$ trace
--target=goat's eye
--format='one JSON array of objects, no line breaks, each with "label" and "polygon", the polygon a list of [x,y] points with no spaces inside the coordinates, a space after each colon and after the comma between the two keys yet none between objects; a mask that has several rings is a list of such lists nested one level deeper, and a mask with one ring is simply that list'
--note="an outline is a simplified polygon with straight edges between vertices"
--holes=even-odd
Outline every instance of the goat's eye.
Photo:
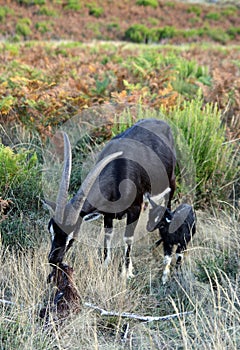
[{"label": "goat's eye", "polygon": [[157,216],[154,221],[156,224],[159,220],[159,216]]}]

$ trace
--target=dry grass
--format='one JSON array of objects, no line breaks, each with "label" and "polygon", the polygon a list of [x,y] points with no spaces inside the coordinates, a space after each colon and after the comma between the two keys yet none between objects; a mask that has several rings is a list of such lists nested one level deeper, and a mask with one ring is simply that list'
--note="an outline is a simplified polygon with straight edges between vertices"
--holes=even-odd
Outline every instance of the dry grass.
[{"label": "dry grass", "polygon": [[[224,212],[211,216],[202,212],[197,212],[198,220],[198,228],[181,273],[173,272],[171,280],[166,286],[161,286],[161,275],[162,263],[161,248],[151,252],[151,246],[157,237],[157,233],[146,235],[145,224],[147,212],[143,214],[138,227],[138,233],[143,233],[136,240],[133,253],[133,259],[136,277],[127,283],[119,277],[118,267],[122,248],[116,248],[112,265],[105,271],[100,263],[98,249],[81,241],[72,249],[72,254],[65,259],[69,263],[73,263],[75,271],[75,282],[83,302],[91,302],[107,310],[126,311],[143,315],[160,316],[177,312],[194,310],[193,314],[181,319],[151,323],[141,323],[133,320],[129,321],[129,331],[125,343],[121,339],[123,329],[128,321],[124,319],[100,317],[95,311],[84,306],[78,314],[72,315],[58,326],[53,320],[47,328],[39,319],[39,311],[46,302],[51,288],[46,282],[47,276],[50,271],[47,261],[48,244],[42,244],[37,251],[21,254],[12,254],[1,249],[1,271],[0,280],[1,292],[0,299],[11,300],[14,304],[0,304],[0,349],[72,349],[219,349],[238,349],[240,345],[240,294],[238,289],[239,275],[239,264],[238,259],[240,252],[239,235],[236,216],[237,212],[233,210],[231,214]],[[86,226],[82,228],[90,235],[90,231]]]}]

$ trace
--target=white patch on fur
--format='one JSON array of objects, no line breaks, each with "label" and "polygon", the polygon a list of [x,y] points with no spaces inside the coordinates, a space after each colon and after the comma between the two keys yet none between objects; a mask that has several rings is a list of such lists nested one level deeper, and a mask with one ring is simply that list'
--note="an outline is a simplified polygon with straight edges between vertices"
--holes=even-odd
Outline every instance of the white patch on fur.
[{"label": "white patch on fur", "polygon": [[171,220],[167,218],[166,217],[166,222],[169,223],[171,222]]},{"label": "white patch on fur", "polygon": [[167,255],[165,257],[164,255],[164,260],[163,262],[165,266],[162,277],[162,282],[164,285],[168,281],[170,273],[170,269],[172,258],[171,256]]},{"label": "white patch on fur", "polygon": [[154,221],[156,224],[159,220],[159,216],[157,216]]},{"label": "white patch on fur", "polygon": [[91,222],[96,220],[100,218],[102,215],[103,214],[97,213],[90,213],[92,214],[88,214],[83,217],[83,221]]},{"label": "white patch on fur", "polygon": [[73,237],[73,232],[72,232],[68,235],[67,239],[66,244],[67,247],[70,241]]},{"label": "white patch on fur", "polygon": [[52,223],[49,229],[50,234],[51,232],[51,239],[53,242],[55,234],[53,227]]},{"label": "white patch on fur", "polygon": [[105,260],[104,261],[104,267],[106,268],[109,264],[111,260],[111,247],[112,233],[106,233],[105,236],[106,240],[107,256]]}]

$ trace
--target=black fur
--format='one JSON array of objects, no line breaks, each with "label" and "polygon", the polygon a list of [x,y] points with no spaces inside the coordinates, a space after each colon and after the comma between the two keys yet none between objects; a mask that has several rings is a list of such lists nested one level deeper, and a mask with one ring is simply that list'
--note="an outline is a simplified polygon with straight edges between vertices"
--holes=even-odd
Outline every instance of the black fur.
[{"label": "black fur", "polygon": [[[162,206],[155,205],[154,207],[149,210],[149,217],[147,225],[147,230],[151,232],[156,229],[159,229],[160,239],[156,242],[156,246],[163,242],[164,255],[172,256],[173,247],[177,246],[176,253],[181,253],[187,249],[187,245],[196,231],[196,217],[193,209],[190,205],[186,204],[181,204],[175,211],[171,212],[169,209]],[[181,263],[177,260],[177,264]]]}]

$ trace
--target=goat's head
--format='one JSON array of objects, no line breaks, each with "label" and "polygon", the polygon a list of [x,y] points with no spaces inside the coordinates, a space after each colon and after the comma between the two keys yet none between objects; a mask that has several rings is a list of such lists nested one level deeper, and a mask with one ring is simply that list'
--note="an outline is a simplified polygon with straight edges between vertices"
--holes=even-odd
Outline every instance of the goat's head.
[{"label": "goat's head", "polygon": [[118,152],[111,154],[98,163],[88,175],[82,184],[75,196],[68,202],[68,191],[71,173],[71,168],[72,158],[70,141],[66,133],[63,133],[64,143],[64,164],[61,181],[57,197],[56,203],[51,202],[46,200],[45,204],[50,208],[53,213],[53,215],[48,225],[48,229],[52,237],[52,246],[49,255],[49,263],[55,265],[62,262],[65,253],[72,245],[80,229],[82,219],[80,215],[84,203],[97,177],[106,165],[114,159],[122,155],[123,152]]},{"label": "goat's head", "polygon": [[[147,197],[150,204],[149,215],[147,225],[147,231],[151,232],[158,228],[161,229],[165,227],[171,222],[171,214],[170,210],[163,206],[156,204],[150,196],[148,195]],[[165,191],[160,195],[161,199],[166,193],[166,191]]]}]

